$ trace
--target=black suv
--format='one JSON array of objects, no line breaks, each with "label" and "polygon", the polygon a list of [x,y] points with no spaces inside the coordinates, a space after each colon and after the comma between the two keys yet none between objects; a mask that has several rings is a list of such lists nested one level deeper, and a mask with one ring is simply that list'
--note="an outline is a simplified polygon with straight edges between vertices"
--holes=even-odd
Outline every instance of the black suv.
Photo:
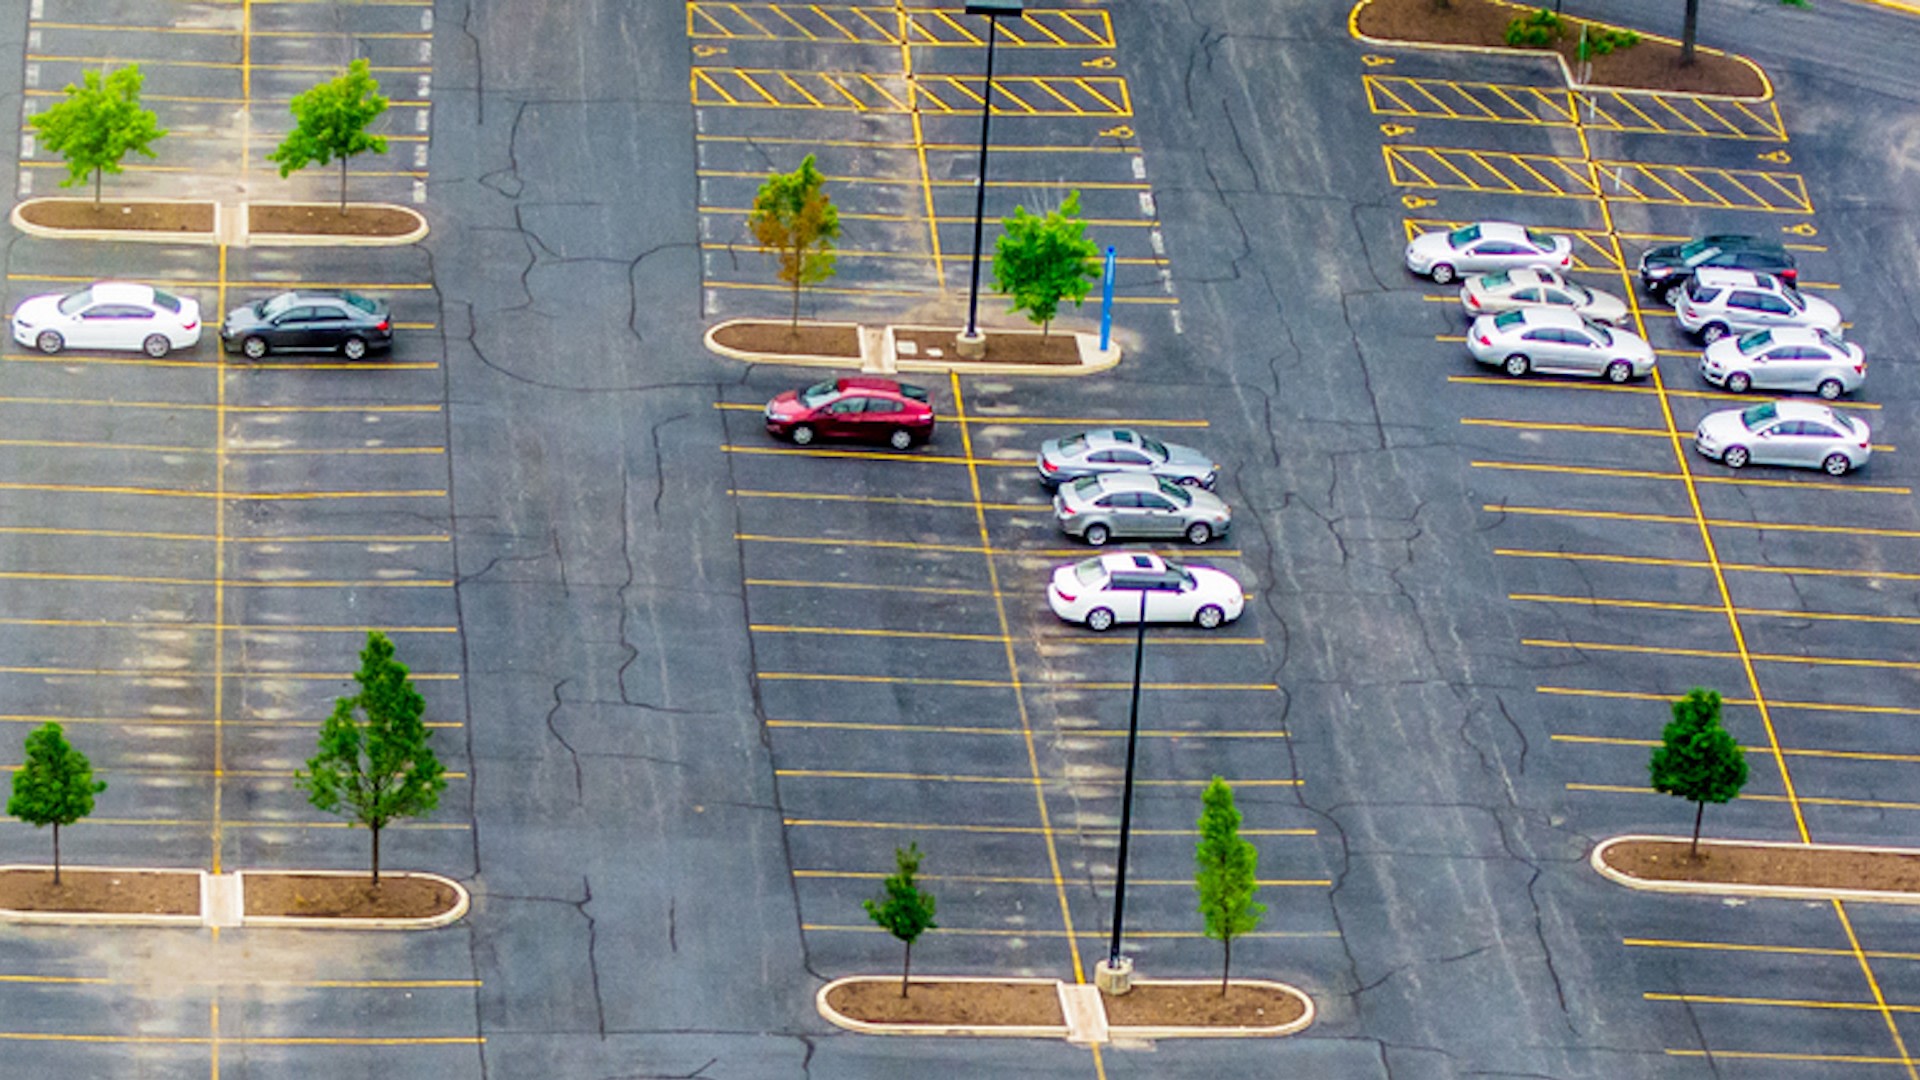
[{"label": "black suv", "polygon": [[1747,270],[1774,275],[1789,285],[1796,284],[1797,272],[1794,257],[1779,244],[1744,235],[1709,235],[1686,243],[1654,247],[1642,255],[1638,269],[1644,288],[1651,294],[1659,296],[1671,305],[1676,304],[1696,268],[1709,267]]}]

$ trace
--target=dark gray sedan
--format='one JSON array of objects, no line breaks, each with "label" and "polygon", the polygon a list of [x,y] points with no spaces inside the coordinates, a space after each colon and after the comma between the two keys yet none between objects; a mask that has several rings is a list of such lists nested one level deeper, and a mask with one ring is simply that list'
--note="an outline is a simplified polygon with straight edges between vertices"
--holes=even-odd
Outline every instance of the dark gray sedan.
[{"label": "dark gray sedan", "polygon": [[1051,487],[1089,476],[1111,473],[1134,473],[1164,478],[1182,484],[1213,488],[1220,466],[1198,450],[1175,444],[1166,444],[1129,429],[1100,429],[1042,443],[1036,463],[1040,481]]},{"label": "dark gray sedan", "polygon": [[1069,535],[1078,536],[1097,547],[1116,537],[1163,538],[1182,537],[1196,545],[1225,535],[1231,525],[1228,504],[1210,492],[1148,475],[1108,474],[1083,478],[1060,488],[1053,500],[1058,526]]},{"label": "dark gray sedan", "polygon": [[354,361],[372,351],[389,349],[392,339],[392,324],[387,303],[346,291],[320,290],[288,291],[228,312],[220,335],[227,352],[238,352],[253,360],[277,351],[314,351],[337,352]]}]

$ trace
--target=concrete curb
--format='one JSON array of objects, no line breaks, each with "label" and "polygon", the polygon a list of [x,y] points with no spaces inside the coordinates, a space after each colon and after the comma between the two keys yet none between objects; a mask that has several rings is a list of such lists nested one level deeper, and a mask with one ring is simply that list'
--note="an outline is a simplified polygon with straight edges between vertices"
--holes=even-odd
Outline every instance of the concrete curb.
[{"label": "concrete curb", "polygon": [[313,877],[364,877],[356,871],[283,870],[279,871],[240,871],[235,874],[240,887],[241,923],[242,927],[342,930],[423,930],[444,927],[464,917],[470,908],[470,894],[464,886],[448,877],[436,873],[401,871],[387,873],[385,877],[432,880],[447,885],[455,892],[456,902],[452,908],[438,915],[411,919],[291,916],[254,916],[245,914],[244,893],[246,879],[290,876]]},{"label": "concrete curb", "polygon": [[[1116,343],[1105,351],[1099,350],[1097,335],[1071,331],[1079,351],[1079,365],[1039,365],[975,363],[900,357],[895,344],[895,329],[928,332],[956,332],[953,328],[911,324],[885,325],[877,328],[856,323],[828,321],[811,323],[818,326],[852,328],[858,333],[861,345],[859,371],[872,374],[923,373],[947,373],[1068,377],[1087,375],[1114,368],[1122,359],[1122,351]],[[767,363],[841,369],[852,368],[854,358],[790,353],[748,351],[720,344],[716,336],[722,329],[733,325],[768,323],[779,320],[742,317],[723,320],[708,328],[702,338],[707,349],[717,355],[746,363]],[[1026,333],[1030,331],[988,330],[987,333]]]},{"label": "concrete curb", "polygon": [[[897,984],[898,979],[882,976],[852,975],[833,980],[820,988],[816,995],[816,1007],[822,1017],[838,1027],[864,1034],[1038,1038],[1066,1038],[1070,1030],[1064,1022],[1057,1026],[1033,1025],[946,1025],[867,1022],[847,1016],[828,1004],[829,992],[840,986],[861,983]],[[1059,985],[1059,980],[1025,977],[989,978],[953,976],[923,976],[912,980],[917,983],[958,983]]]},{"label": "concrete curb", "polygon": [[[1101,994],[1090,985],[1027,977],[990,978],[945,976],[917,976],[915,983],[1052,984],[1056,987],[1065,1025],[1058,1027],[1006,1025],[946,1025],[869,1022],[847,1016],[828,1004],[828,993],[839,986],[857,983],[898,984],[895,977],[854,975],[833,980],[816,992],[816,1008],[825,1019],[841,1028],[865,1034],[1039,1038],[1062,1038],[1077,1044],[1091,1045],[1121,1040],[1147,1040],[1181,1038],[1251,1038],[1282,1037],[1302,1031],[1313,1023],[1318,1013],[1311,996],[1291,985],[1265,979],[1236,979],[1234,984],[1268,987],[1302,1002],[1304,1010],[1294,1021],[1269,1027],[1195,1027],[1110,1025]],[[1216,985],[1217,979],[1134,979],[1134,986]]]},{"label": "concrete curb", "polygon": [[250,232],[251,206],[333,206],[337,204],[269,201],[239,204],[232,208],[211,200],[152,198],[116,200],[125,203],[209,204],[214,210],[214,229],[206,232],[161,232],[149,230],[75,229],[40,226],[26,220],[22,210],[29,205],[60,202],[91,203],[90,199],[60,196],[43,196],[26,199],[12,208],[8,218],[15,229],[24,234],[46,239],[135,242],[205,246],[346,247],[398,246],[416,243],[429,233],[425,217],[410,207],[387,203],[355,203],[350,205],[394,210],[409,216],[417,223],[414,230],[399,236],[320,236],[303,234],[257,233]]},{"label": "concrete curb", "polygon": [[[170,915],[135,913],[100,913],[36,911],[0,908],[0,921],[17,923],[47,925],[201,927],[206,908],[209,876],[205,871],[146,867],[110,867],[62,863],[62,871],[143,873],[177,875],[197,875],[201,912],[191,915]],[[0,864],[0,873],[15,871],[51,871],[51,864]]]},{"label": "concrete curb", "polygon": [[[1920,903],[1920,892],[1913,893],[1860,889],[1825,889],[1802,886],[1772,886],[1731,883],[1662,881],[1638,877],[1612,867],[1605,861],[1605,854],[1614,845],[1630,842],[1666,843],[1685,848],[1690,842],[1688,838],[1642,834],[1626,834],[1608,838],[1596,844],[1588,860],[1595,871],[1609,880],[1632,889],[1680,895],[1709,896],[1743,896],[1796,900],[1833,900],[1914,905]],[[1920,856],[1920,849],[1838,844],[1803,844],[1786,842],[1717,840],[1704,838],[1699,843],[1704,847],[1741,848],[1808,849]]]},{"label": "concrete curb", "polygon": [[[1294,1034],[1310,1026],[1317,1017],[1317,1009],[1311,997],[1296,987],[1272,980],[1254,979],[1234,979],[1233,985],[1266,987],[1300,1000],[1305,1008],[1300,1017],[1287,1023],[1265,1027],[1178,1027],[1109,1025],[1113,1039],[1223,1038],[1279,1037]],[[1186,985],[1217,985],[1217,979],[1134,979],[1134,987]]]},{"label": "concrete curb", "polygon": [[[1349,12],[1348,29],[1354,40],[1382,47],[1397,47],[1498,56],[1521,56],[1550,57],[1556,61],[1567,89],[1645,94],[1651,96],[1754,103],[1772,100],[1774,92],[1770,77],[1757,63],[1742,55],[1696,45],[1697,52],[1726,57],[1748,66],[1758,76],[1764,89],[1759,96],[1709,94],[1659,90],[1595,83],[1581,84],[1557,50],[1473,45],[1376,38],[1362,33],[1358,27],[1359,13],[1372,0],[1359,0]],[[1634,30],[1643,39],[1679,46],[1677,39]],[[1596,19],[1581,18],[1576,20],[1607,29],[1626,30],[1630,28]],[[1511,8],[1518,14],[1534,11],[1534,7],[1502,0],[1489,1]]]},{"label": "concrete curb", "polygon": [[62,196],[40,196],[29,198],[15,205],[10,212],[9,220],[15,229],[23,234],[45,239],[68,240],[121,241],[141,243],[165,243],[197,245],[213,245],[219,243],[223,228],[227,227],[227,212],[225,207],[209,200],[154,198],[114,201],[123,202],[186,204],[212,204],[215,225],[211,231],[165,232],[150,230],[76,229],[57,228],[39,225],[25,219],[24,210],[28,206],[61,203],[92,203],[91,199]]}]

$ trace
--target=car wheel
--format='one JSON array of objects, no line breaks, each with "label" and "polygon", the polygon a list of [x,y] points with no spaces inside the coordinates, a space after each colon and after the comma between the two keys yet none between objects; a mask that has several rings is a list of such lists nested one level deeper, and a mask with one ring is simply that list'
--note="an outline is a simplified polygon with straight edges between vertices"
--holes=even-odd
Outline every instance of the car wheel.
[{"label": "car wheel", "polygon": [[1825,379],[1818,384],[1817,393],[1823,399],[1831,401],[1840,397],[1845,390],[1838,379]]},{"label": "car wheel", "polygon": [[1624,360],[1616,360],[1609,364],[1606,370],[1606,378],[1611,382],[1617,384],[1625,383],[1631,379],[1633,374],[1633,368],[1631,362]]},{"label": "car wheel", "polygon": [[1103,607],[1091,610],[1087,615],[1085,621],[1087,628],[1096,632],[1104,632],[1112,627],[1114,623],[1114,615],[1112,611]]},{"label": "car wheel", "polygon": [[1530,360],[1523,354],[1514,354],[1507,357],[1502,366],[1506,374],[1516,378],[1526,376],[1530,370]]},{"label": "car wheel", "polygon": [[36,339],[37,346],[44,354],[54,354],[60,352],[64,346],[64,341],[59,333],[52,331],[43,331]]},{"label": "car wheel", "polygon": [[905,451],[913,446],[913,437],[911,432],[905,429],[894,429],[889,436],[888,443],[894,450]]},{"label": "car wheel", "polygon": [[161,358],[167,355],[171,348],[171,343],[166,336],[159,334],[151,334],[143,342],[143,351],[152,358]]},{"label": "car wheel", "polygon": [[1663,301],[1670,307],[1676,307],[1685,292],[1685,284],[1681,283],[1668,286],[1662,294]]},{"label": "car wheel", "polygon": [[1730,468],[1737,469],[1744,467],[1749,462],[1749,452],[1746,448],[1739,446],[1733,446],[1726,449],[1722,457],[1723,463]]},{"label": "car wheel", "polygon": [[1102,524],[1095,523],[1088,526],[1084,531],[1084,538],[1088,544],[1098,547],[1103,546],[1108,542],[1110,535],[1108,527]]},{"label": "car wheel", "polygon": [[1727,327],[1717,322],[1708,324],[1702,331],[1702,340],[1709,344],[1716,342],[1726,337],[1729,332]]},{"label": "car wheel", "polygon": [[342,343],[341,351],[344,357],[349,360],[360,360],[368,353],[366,341],[357,337],[350,337]]},{"label": "car wheel", "polygon": [[1204,522],[1196,522],[1189,526],[1185,534],[1188,541],[1195,545],[1203,545],[1212,539],[1213,534],[1210,526]]},{"label": "car wheel", "polygon": [[1200,608],[1195,617],[1196,624],[1202,628],[1211,630],[1221,625],[1224,621],[1224,612],[1219,606],[1210,604]]},{"label": "car wheel", "polygon": [[799,424],[792,429],[790,436],[793,443],[800,446],[805,446],[810,444],[814,441],[815,433],[811,426],[804,424]]},{"label": "car wheel", "polygon": [[1746,393],[1751,385],[1751,378],[1746,373],[1735,373],[1728,377],[1725,384],[1727,390],[1733,393],[1740,394]]},{"label": "car wheel", "polygon": [[263,337],[251,336],[244,339],[242,346],[242,352],[247,358],[256,360],[265,357],[269,351],[269,344]]},{"label": "car wheel", "polygon": [[1455,279],[1455,270],[1450,264],[1438,263],[1433,266],[1430,271],[1431,280],[1440,285],[1447,285]]},{"label": "car wheel", "polygon": [[1827,456],[1823,463],[1824,470],[1830,475],[1838,477],[1846,474],[1852,467],[1851,461],[1845,454],[1836,452]]}]

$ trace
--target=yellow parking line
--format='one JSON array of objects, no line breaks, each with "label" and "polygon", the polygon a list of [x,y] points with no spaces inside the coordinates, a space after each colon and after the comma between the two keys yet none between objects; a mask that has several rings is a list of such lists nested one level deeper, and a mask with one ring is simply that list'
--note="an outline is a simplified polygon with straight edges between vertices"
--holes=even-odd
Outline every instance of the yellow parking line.
[{"label": "yellow parking line", "polygon": [[1709,1058],[1721,1061],[1739,1060],[1834,1064],[1895,1065],[1912,1065],[1912,1060],[1906,1056],[1882,1056],[1847,1054],[1829,1054],[1782,1052],[1738,1051],[1720,1049],[1706,1050],[1679,1048],[1669,1048],[1664,1051],[1668,1056],[1687,1058]]},{"label": "yellow parking line", "polygon": [[160,631],[264,633],[342,633],[363,634],[375,629],[387,634],[422,633],[458,633],[458,626],[335,625],[256,623],[217,623],[201,621],[177,621],[0,617],[0,625],[36,626],[45,628],[128,629],[147,631]]},{"label": "yellow parking line", "polygon": [[[221,287],[238,290],[285,291],[289,284],[282,280],[248,280],[222,281],[217,278],[178,278],[170,277],[152,279],[173,288],[184,289],[217,289]],[[301,287],[312,289],[342,289],[356,291],[429,291],[436,287],[428,282],[329,281],[301,281]],[[6,273],[5,280],[70,284],[90,284],[101,279],[96,275],[46,274],[14,271]]]},{"label": "yellow parking line", "polygon": [[[1630,426],[1600,425],[1566,422],[1463,417],[1460,421],[1462,425],[1531,431],[1560,431],[1574,433],[1637,436],[1667,438],[1669,433],[1661,429]],[[1895,446],[1873,443],[1872,451],[1883,454],[1895,452]],[[1691,441],[1695,438],[1693,431],[1680,432],[1680,438]]]},{"label": "yellow parking line", "polygon": [[[214,403],[158,401],[131,399],[93,399],[13,396],[0,396],[0,405],[14,405],[64,407],[89,407],[155,410],[176,410],[186,412],[212,412],[217,410]],[[226,413],[269,414],[383,414],[438,413],[442,407],[431,404],[402,405],[369,404],[363,405],[307,406],[226,406]]]},{"label": "yellow parking line", "polygon": [[[1716,528],[1845,535],[1909,539],[1920,538],[1920,530],[1879,528],[1875,527],[1711,518],[1706,523]],[[1663,524],[1693,524],[1691,517],[1622,511],[1604,511],[1567,508],[1493,504],[1483,504],[1482,509],[1492,513],[1624,521]]]},{"label": "yellow parking line", "polygon": [[[52,666],[0,665],[0,673],[58,677],[76,677],[159,679],[282,679],[296,681],[327,681],[346,682],[354,677],[352,672],[225,671],[200,671],[165,668],[85,668]],[[409,677],[416,681],[458,681],[458,674],[411,671]]]},{"label": "yellow parking line", "polygon": [[[1870,1001],[1860,1002],[1786,998],[1775,998],[1645,992],[1642,999],[1652,1002],[1661,1002],[1762,1007],[1782,1007],[1821,1010],[1856,1011],[1880,1011],[1883,1006]],[[1920,1012],[1920,1006],[1888,1004],[1883,1007],[1892,1012]]]},{"label": "yellow parking line", "polygon": [[[767,720],[766,725],[771,728],[838,730],[877,733],[1008,736],[1021,736],[1017,729],[952,725],[898,724],[846,721]],[[1189,739],[1286,739],[1290,737],[1288,732],[1271,730],[1237,731],[1221,729],[1143,729],[1138,734],[1142,738]],[[1074,737],[1126,738],[1128,733],[1125,729],[1075,728],[1070,733]]]},{"label": "yellow parking line", "polygon": [[[1665,939],[1626,938],[1621,941],[1624,946],[1631,947],[1711,951],[1743,952],[1847,958],[1851,959],[1854,954],[1850,949],[1708,941],[1696,941]],[[1920,952],[1898,952],[1871,950],[1866,953],[1870,958],[1920,961]]]},{"label": "yellow parking line", "polygon": [[348,499],[415,498],[441,498],[447,494],[444,490],[425,489],[385,491],[248,492],[174,489],[125,486],[36,483],[0,481],[0,490],[77,494],[118,495],[216,500],[221,501],[322,501]]},{"label": "yellow parking line", "polygon": [[[858,780],[997,785],[1031,785],[1036,782],[1030,775],[1004,776],[886,771],[815,769],[775,769],[776,777],[796,779]],[[1102,786],[1112,786],[1121,783],[1120,778],[1062,777],[1045,777],[1039,782],[1058,786],[1062,784]],[[1254,779],[1241,778],[1230,781],[1235,788],[1296,787],[1301,785],[1301,780],[1280,778]],[[1138,786],[1182,788],[1204,788],[1210,780],[1148,779],[1136,781]]]},{"label": "yellow parking line", "polygon": [[[1038,836],[1048,831],[1039,826],[988,825],[943,822],[913,822],[822,819],[782,818],[783,825],[793,828],[829,828],[840,829],[977,833],[981,834]],[[1242,836],[1286,837],[1304,837],[1317,835],[1317,830],[1309,828],[1244,828],[1239,831]],[[1130,831],[1136,836],[1190,837],[1199,835],[1195,829],[1163,829],[1135,828]],[[1112,827],[1086,826],[1075,829],[1079,834],[1093,836],[1117,835],[1117,824]]]},{"label": "yellow parking line", "polygon": [[[1560,559],[1608,564],[1658,566],[1698,569],[1711,569],[1713,564],[1703,560],[1674,559],[1657,557],[1500,548],[1493,552],[1498,557]],[[1920,580],[1920,573],[1865,569],[1850,569],[1723,562],[1719,564],[1725,570],[1738,572],[1895,580]]]},{"label": "yellow parking line", "polygon": [[[211,542],[216,536],[212,533],[182,533],[123,530],[26,526],[0,526],[0,535],[31,535],[153,540],[175,542]],[[391,544],[450,543],[450,535],[365,534],[361,535],[342,534],[334,536],[290,536],[228,537],[228,543],[285,544],[308,543],[368,543]]]},{"label": "yellow parking line", "polygon": [[[1069,936],[1066,931],[1025,928],[981,928],[965,927],[953,928],[943,925],[940,930],[959,936],[1001,937],[1036,937],[1058,939]],[[801,929],[810,932],[839,932],[859,934],[886,933],[884,929],[874,924],[823,924],[805,923]],[[1198,940],[1203,938],[1201,931],[1169,931],[1137,930],[1129,928],[1126,935],[1130,938],[1165,940],[1185,939]],[[1272,939],[1328,938],[1337,936],[1336,932],[1255,931],[1235,938]],[[1075,937],[1084,937],[1090,940],[1104,939],[1108,931],[1102,929],[1076,932]],[[1141,830],[1133,830],[1137,836]]]},{"label": "yellow parking line", "polygon": [[[946,678],[798,672],[760,672],[755,676],[762,681],[825,682],[885,685],[943,686],[964,688],[1012,689],[1017,685],[1013,680]],[[1218,683],[1142,682],[1142,690],[1191,692],[1206,691],[1233,692],[1277,692],[1278,686],[1272,683]],[[1048,682],[1049,689],[1091,691],[1131,690],[1132,682],[1111,682],[1061,680]]]},{"label": "yellow parking line", "polygon": [[[1901,754],[1866,751],[1821,750],[1782,747],[1782,753],[1789,757],[1802,757],[1826,760],[1863,761],[1904,764],[1920,764],[1920,754]],[[1626,747],[1645,749],[1662,745],[1661,740],[1567,734],[1552,734],[1549,741],[1581,744]],[[1770,753],[1772,748],[1764,746],[1747,746],[1742,749],[1749,753]]]},{"label": "yellow parking line", "polygon": [[[249,65],[241,61],[190,60],[155,57],[124,57],[55,55],[28,53],[25,58],[30,62],[49,63],[70,63],[90,67],[127,63],[131,60],[152,67],[178,67],[207,70],[245,70]],[[257,71],[330,74],[338,71],[338,65],[288,64],[253,64],[250,69]],[[375,75],[394,74],[423,74],[432,72],[431,66],[402,65],[398,66],[375,66],[370,69]]]},{"label": "yellow parking line", "polygon": [[[1513,601],[1627,609],[1673,611],[1693,613],[1719,613],[1723,610],[1717,605],[1706,604],[1595,597],[1513,593],[1507,597]],[[1857,623],[1877,623],[1897,625],[1920,625],[1920,617],[1864,614],[1859,613],[1740,607],[1735,609],[1737,614],[1747,616]]]},{"label": "yellow parking line", "polygon": [[989,549],[975,545],[946,544],[912,541],[900,541],[842,538],[802,537],[736,533],[733,538],[737,541],[746,542],[838,547],[940,552],[968,554],[986,554]]},{"label": "yellow parking line", "polygon": [[[0,571],[0,580],[22,580],[70,583],[96,583],[210,587],[216,579],[206,579],[95,573],[59,573],[43,571]],[[229,587],[250,588],[450,588],[454,583],[451,579],[331,580],[228,580],[224,583]]]},{"label": "yellow parking line", "polygon": [[765,446],[746,446],[734,444],[723,444],[721,450],[726,453],[777,456],[895,461],[962,466],[975,465],[992,467],[1034,469],[1034,459],[1026,456],[1016,459],[980,459],[936,453],[901,453],[877,450],[846,450],[809,447]]},{"label": "yellow parking line", "polygon": [[[874,505],[908,506],[945,509],[973,509],[975,504],[966,500],[895,496],[876,496],[805,492],[783,492],[759,490],[730,490],[727,494],[740,498]],[[981,503],[984,509],[1001,512],[1045,512],[1051,509],[1050,504],[1043,502],[1026,503]]]},{"label": "yellow parking line", "polygon": [[834,627],[828,626],[790,626],[759,624],[750,624],[748,628],[753,633],[886,638],[891,639],[933,640],[1000,644],[1009,639],[1001,635]]},{"label": "yellow parking line", "polygon": [[987,590],[943,587],[887,585],[869,583],[747,578],[743,583],[749,587],[844,590],[887,592],[899,592],[911,594],[978,597],[990,595]]},{"label": "yellow parking line", "polygon": [[[1849,703],[1837,703],[1770,699],[1769,706],[1775,709],[1794,709],[1806,711],[1911,716],[1920,716],[1920,708]],[[1614,690],[1597,690],[1552,686],[1536,686],[1534,691],[1547,695],[1585,697],[1670,703],[1685,695],[1682,690],[1665,694]],[[1752,698],[1723,697],[1723,705],[1755,707],[1756,703]]]},{"label": "yellow parking line", "polygon": [[[1802,806],[1821,806],[1866,809],[1920,811],[1920,803],[1883,800],[1867,800],[1812,796],[1796,793],[1792,796],[1773,794],[1755,794],[1743,792],[1740,796],[1742,800]],[[1633,794],[1660,795],[1650,787],[1578,783],[1570,782],[1565,785],[1566,790],[1588,793]]]},{"label": "yellow parking line", "polygon": [[[1652,646],[1584,641],[1563,641],[1548,639],[1522,639],[1522,646],[1595,652],[1609,652],[1714,659],[1741,659],[1743,654],[1735,651],[1688,648],[1673,646]],[[1750,652],[1744,655],[1757,662],[1895,670],[1920,670],[1920,661],[1879,660],[1868,658],[1819,656]]]},{"label": "yellow parking line", "polygon": [[[928,874],[918,876],[923,881],[963,884],[1012,885],[1051,885],[1051,879],[1034,876],[949,874]],[[880,871],[841,871],[821,869],[797,869],[791,872],[795,878],[808,879],[878,881],[890,875]],[[1330,887],[1332,879],[1280,879],[1258,878],[1254,883],[1261,887]],[[1192,879],[1141,879],[1129,877],[1129,886],[1193,888]]]},{"label": "yellow parking line", "polygon": [[[1149,427],[1203,429],[1210,426],[1210,421],[1201,419],[1139,418],[1113,417],[1061,417],[978,413],[965,417],[936,413],[936,422],[943,424],[966,424],[992,426],[1017,426],[1121,427],[1126,428]],[[728,402],[715,402],[713,406],[717,410],[758,413],[764,412],[764,404]]]},{"label": "yellow parking line", "polygon": [[[1874,494],[1911,495],[1911,488],[1896,486],[1840,483],[1823,481],[1756,479],[1739,476],[1708,476],[1595,466],[1582,466],[1541,463],[1489,461],[1476,460],[1469,463],[1472,467],[1507,471],[1546,472],[1619,479],[1641,479],[1694,484],[1718,484],[1748,487],[1793,487],[1811,490],[1827,490]],[[1685,436],[1675,434],[1674,438],[1684,441]]]},{"label": "yellow parking line", "polygon": [[[1524,389],[1655,395],[1664,393],[1667,397],[1753,403],[1752,395],[1739,395],[1718,391],[1699,391],[1668,389],[1663,391],[1647,386],[1616,385],[1608,383],[1565,380],[1516,380],[1509,377],[1451,375],[1446,381],[1453,383],[1495,386]],[[1829,407],[1839,409],[1880,410],[1880,404],[1855,401],[1824,402]],[[1460,342],[1464,338],[1452,338]]]}]

